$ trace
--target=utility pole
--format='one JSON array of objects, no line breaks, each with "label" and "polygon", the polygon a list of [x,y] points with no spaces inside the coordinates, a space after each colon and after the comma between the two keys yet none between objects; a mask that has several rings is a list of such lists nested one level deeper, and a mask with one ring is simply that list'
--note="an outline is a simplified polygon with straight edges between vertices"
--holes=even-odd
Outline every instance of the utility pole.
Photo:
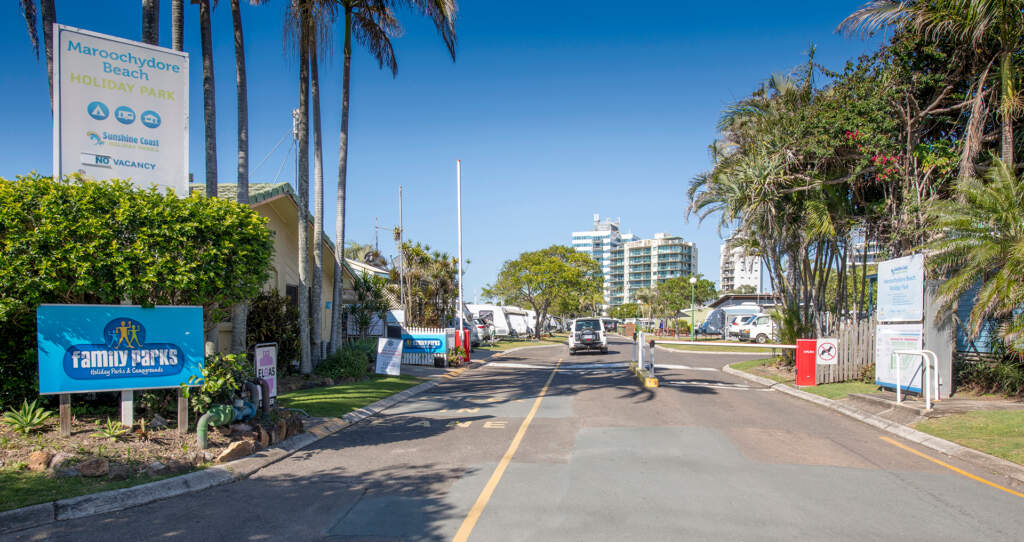
[{"label": "utility pole", "polygon": [[463,298],[463,288],[462,265],[463,260],[462,251],[462,220],[461,197],[461,160],[457,160],[457,206],[458,210],[457,214],[458,234],[458,302],[457,306],[458,308],[459,324],[458,333],[461,335],[464,331]]},{"label": "utility pole", "polygon": [[405,267],[403,243],[404,230],[403,213],[403,199],[402,192],[403,188],[400,184],[399,191],[399,233],[398,237],[399,251],[399,264],[400,286],[400,299],[404,313],[403,319],[408,321],[408,307],[406,303],[406,297],[404,275]]}]

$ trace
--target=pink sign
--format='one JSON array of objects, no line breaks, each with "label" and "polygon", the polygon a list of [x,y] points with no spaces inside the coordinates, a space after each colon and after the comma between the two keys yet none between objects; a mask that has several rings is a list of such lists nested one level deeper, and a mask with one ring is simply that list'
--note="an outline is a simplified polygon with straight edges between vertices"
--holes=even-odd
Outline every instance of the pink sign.
[{"label": "pink sign", "polygon": [[276,378],[277,356],[277,343],[257,344],[255,350],[256,376],[263,379],[268,382],[270,389],[270,396],[273,401],[277,394]]}]

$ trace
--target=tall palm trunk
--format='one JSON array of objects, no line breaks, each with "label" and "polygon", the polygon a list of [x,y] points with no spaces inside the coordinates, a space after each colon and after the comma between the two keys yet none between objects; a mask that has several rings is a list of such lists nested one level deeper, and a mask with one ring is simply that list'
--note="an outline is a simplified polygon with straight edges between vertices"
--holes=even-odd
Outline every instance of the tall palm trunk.
[{"label": "tall palm trunk", "polygon": [[159,45],[159,0],[142,0],[142,41],[152,45]]},{"label": "tall palm trunk", "polygon": [[215,95],[210,4],[210,0],[199,0],[201,41],[201,47],[203,71],[204,120],[206,193],[207,197],[217,197],[217,191],[216,113],[215,106]]},{"label": "tall palm trunk", "polygon": [[321,351],[322,329],[323,246],[323,214],[324,210],[323,189],[323,172],[321,118],[319,93],[318,62],[315,44],[311,44],[310,51],[311,89],[314,156],[314,217],[313,250],[314,262],[311,305],[312,309],[312,328],[311,341],[313,352],[313,365],[319,364]]},{"label": "tall palm trunk", "polygon": [[[243,31],[239,0],[231,0],[231,6],[233,22],[236,70],[237,120],[238,137],[237,202],[241,204],[249,204],[248,167],[248,154],[249,150],[248,133],[247,81],[245,61]],[[247,351],[246,335],[247,304],[243,302],[235,305],[232,311],[232,327],[231,350],[235,353],[242,353]]]},{"label": "tall palm trunk", "polygon": [[309,317],[310,311],[308,283],[309,246],[307,216],[308,210],[309,176],[308,172],[309,136],[308,122],[309,118],[309,50],[307,46],[307,18],[310,14],[303,8],[299,8],[304,10],[300,13],[299,38],[299,88],[300,92],[299,99],[297,160],[298,224],[298,257],[299,279],[298,303],[300,340],[300,373],[309,375],[312,371],[310,347],[310,332]]},{"label": "tall palm trunk", "polygon": [[1015,172],[1014,159],[1013,120],[1014,97],[1013,82],[1013,64],[1011,52],[1004,52],[1000,60],[1001,98],[1002,102],[1001,113],[1001,136],[1002,140],[1001,157],[1011,172]]},{"label": "tall palm trunk", "polygon": [[348,130],[350,77],[352,38],[352,10],[351,6],[345,6],[345,12],[343,54],[344,58],[343,65],[342,106],[339,146],[336,221],[336,257],[334,287],[332,310],[331,339],[333,350],[339,348],[342,340],[343,327],[340,321],[342,311],[340,310],[343,300],[343,288],[342,271],[344,267],[346,183],[347,175],[347,146]]},{"label": "tall palm trunk", "polygon": [[184,25],[184,0],[171,0],[171,20],[172,48],[178,51],[183,51]]},{"label": "tall palm trunk", "polygon": [[53,106],[53,26],[56,22],[56,12],[53,0],[40,0],[41,21],[42,22],[48,78],[51,110]]}]

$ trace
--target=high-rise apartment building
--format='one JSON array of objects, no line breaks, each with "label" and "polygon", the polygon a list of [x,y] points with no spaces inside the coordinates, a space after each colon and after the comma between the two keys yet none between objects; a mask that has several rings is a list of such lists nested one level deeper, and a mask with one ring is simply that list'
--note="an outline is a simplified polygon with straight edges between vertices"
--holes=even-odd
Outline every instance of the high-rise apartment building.
[{"label": "high-rise apartment building", "polygon": [[636,295],[639,290],[655,288],[659,284],[671,278],[692,276],[697,274],[697,249],[694,243],[684,241],[681,237],[670,235],[666,233],[656,233],[653,239],[638,240],[624,243],[623,248],[624,272],[622,303],[636,302]]},{"label": "high-rise apartment building", "polygon": [[594,226],[591,231],[572,232],[572,248],[579,252],[588,253],[600,266],[604,278],[603,291],[605,303],[604,309],[622,302],[616,300],[621,298],[623,272],[622,243],[636,238],[632,233],[622,234],[619,230],[620,222],[609,219],[601,220],[599,214],[594,213]]},{"label": "high-rise apartment building", "polygon": [[727,292],[735,290],[742,286],[751,286],[755,289],[755,293],[761,293],[762,287],[762,259],[757,256],[748,255],[746,249],[732,244],[732,238],[728,238],[720,247],[720,256],[721,292]]},{"label": "high-rise apartment building", "polygon": [[600,266],[603,276],[604,311],[613,306],[635,301],[637,289],[652,288],[670,278],[688,276],[697,272],[697,250],[694,244],[664,233],[656,234],[654,239],[638,240],[633,233],[620,233],[620,221],[603,220],[595,213],[593,230],[572,233],[572,246],[576,251],[589,254]]}]

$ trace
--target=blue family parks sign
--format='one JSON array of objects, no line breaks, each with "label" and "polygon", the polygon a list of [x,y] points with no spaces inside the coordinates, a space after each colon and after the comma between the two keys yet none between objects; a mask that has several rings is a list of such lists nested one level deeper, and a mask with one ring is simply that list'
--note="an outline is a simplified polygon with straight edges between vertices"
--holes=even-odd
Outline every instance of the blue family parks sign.
[{"label": "blue family parks sign", "polygon": [[77,393],[178,387],[194,376],[201,379],[204,359],[203,317],[201,306],[163,306],[148,308],[126,305],[41,305],[37,310],[37,329],[40,394]]},{"label": "blue family parks sign", "polygon": [[425,334],[402,334],[403,348],[403,352],[410,354],[423,353],[446,354],[446,334],[442,333]]}]

